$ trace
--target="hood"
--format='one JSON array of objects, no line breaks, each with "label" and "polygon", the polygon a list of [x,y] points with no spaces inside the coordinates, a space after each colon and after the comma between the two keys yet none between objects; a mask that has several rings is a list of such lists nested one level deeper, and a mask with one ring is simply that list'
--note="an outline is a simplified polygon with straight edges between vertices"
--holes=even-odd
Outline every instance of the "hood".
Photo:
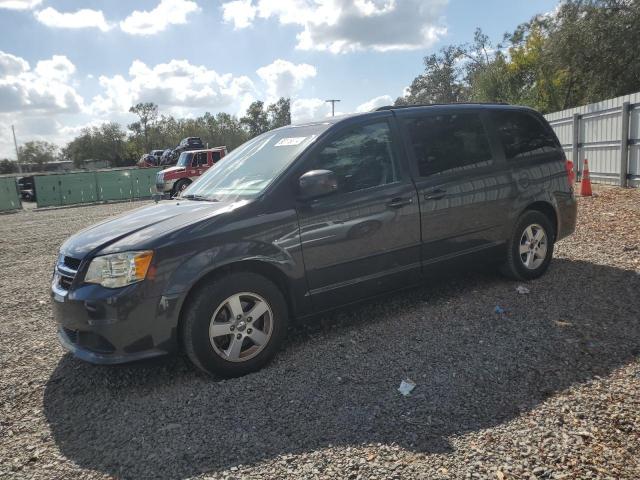
[{"label": "hood", "polygon": [[185,167],[178,166],[174,166],[162,170],[161,173],[165,174],[180,171],[185,171]]},{"label": "hood", "polygon": [[152,248],[152,243],[157,239],[165,234],[174,232],[178,229],[234,210],[247,203],[247,201],[233,202],[213,202],[182,200],[177,201],[173,200],[137,209],[82,230],[65,241],[60,250],[63,254],[80,260],[89,254],[102,253],[112,253],[122,251]]}]

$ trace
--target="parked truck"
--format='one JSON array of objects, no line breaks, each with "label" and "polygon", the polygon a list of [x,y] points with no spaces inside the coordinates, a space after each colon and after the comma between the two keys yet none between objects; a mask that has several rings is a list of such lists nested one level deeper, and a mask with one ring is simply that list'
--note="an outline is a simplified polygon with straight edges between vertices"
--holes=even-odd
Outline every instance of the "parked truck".
[{"label": "parked truck", "polygon": [[213,148],[200,150],[186,151],[181,153],[176,165],[165,169],[158,172],[156,179],[156,187],[159,193],[174,196],[178,194],[190,185],[193,181],[207,170],[213,166],[227,154],[227,149],[225,145]]}]

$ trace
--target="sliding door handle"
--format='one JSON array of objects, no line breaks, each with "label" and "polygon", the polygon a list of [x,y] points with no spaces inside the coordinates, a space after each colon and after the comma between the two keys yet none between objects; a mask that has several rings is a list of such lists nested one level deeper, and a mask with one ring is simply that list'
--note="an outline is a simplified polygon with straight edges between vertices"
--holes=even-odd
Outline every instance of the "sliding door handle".
[{"label": "sliding door handle", "polygon": [[406,198],[399,197],[393,199],[387,203],[387,207],[392,208],[400,208],[413,203],[413,198],[410,197]]},{"label": "sliding door handle", "polygon": [[427,200],[436,200],[441,199],[445,197],[447,193],[446,190],[442,189],[434,189],[424,194],[424,199]]}]

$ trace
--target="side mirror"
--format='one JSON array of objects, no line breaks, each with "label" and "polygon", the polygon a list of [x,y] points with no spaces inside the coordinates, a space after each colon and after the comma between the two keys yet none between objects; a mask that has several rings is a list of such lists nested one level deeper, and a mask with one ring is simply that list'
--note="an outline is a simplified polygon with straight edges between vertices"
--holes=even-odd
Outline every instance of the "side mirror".
[{"label": "side mirror", "polygon": [[337,191],[338,187],[337,179],[333,171],[327,170],[311,170],[302,175],[299,179],[299,194],[301,199],[312,199],[328,195]]}]

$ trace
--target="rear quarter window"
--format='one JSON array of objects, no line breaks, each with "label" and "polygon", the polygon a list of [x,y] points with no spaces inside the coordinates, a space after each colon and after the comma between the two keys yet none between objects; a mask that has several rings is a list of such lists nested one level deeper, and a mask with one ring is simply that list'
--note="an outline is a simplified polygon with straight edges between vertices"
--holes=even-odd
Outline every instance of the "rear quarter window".
[{"label": "rear quarter window", "polygon": [[559,151],[559,146],[555,137],[549,128],[529,112],[515,111],[491,111],[491,117],[503,146],[505,154],[507,160],[515,160],[534,156],[546,153],[551,153]]}]

